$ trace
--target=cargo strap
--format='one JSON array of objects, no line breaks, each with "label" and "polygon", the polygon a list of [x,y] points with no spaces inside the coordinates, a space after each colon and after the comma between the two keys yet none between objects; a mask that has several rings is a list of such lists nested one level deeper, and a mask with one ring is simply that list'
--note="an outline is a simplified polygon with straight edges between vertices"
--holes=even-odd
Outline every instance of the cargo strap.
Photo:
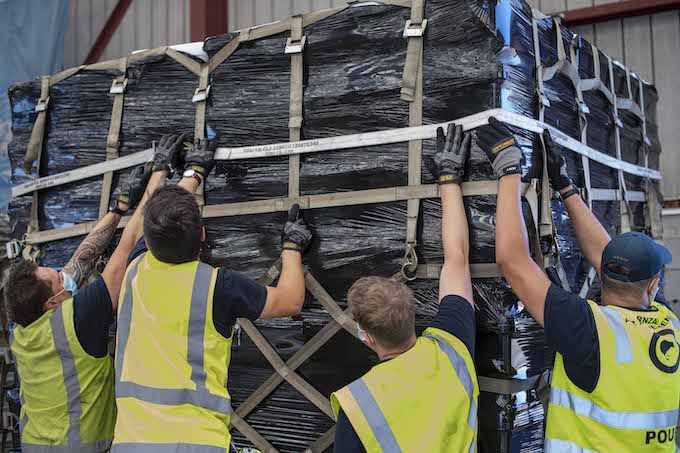
[{"label": "cargo strap", "polygon": [[[619,170],[617,173],[619,188],[623,195],[619,203],[621,229],[621,233],[630,231],[632,220],[632,214],[629,202],[627,198],[627,192],[625,179],[623,171]],[[617,159],[622,159],[621,129],[623,125],[618,114],[617,97],[615,93],[613,63],[612,59],[608,56],[608,64],[610,85],[613,95],[613,108],[615,123],[615,139],[616,155]]]},{"label": "cargo strap", "polygon": [[[303,100],[304,78],[304,66],[303,57],[306,38],[303,34],[303,15],[298,15],[291,18],[291,35],[286,44],[285,53],[290,55],[291,68],[290,69],[290,93],[289,126],[290,142],[299,142],[302,137],[301,131],[303,123]],[[297,196],[300,194],[300,155],[289,155],[289,184],[288,193],[290,197]]]},{"label": "cargo strap", "polygon": [[424,6],[425,0],[412,0],[410,20],[406,22],[403,35],[408,41],[402,82],[401,99],[407,102],[414,102],[417,96],[419,72],[422,77],[422,59],[424,35],[428,21],[424,18]]},{"label": "cargo strap", "polygon": [[[397,143],[436,138],[437,127],[447,128],[449,122],[437,124],[323,138],[319,139],[305,140],[295,143],[284,142],[275,144],[228,148],[218,148],[215,155],[215,160],[238,160],[285,156],[293,154],[313,153]],[[540,121],[501,109],[493,109],[453,120],[457,124],[462,125],[464,130],[468,131],[488,123],[488,118],[493,116],[505,123],[540,135],[546,128],[550,130],[555,143],[576,153],[586,155],[591,159],[608,167],[641,177],[659,180],[663,177],[659,171],[632,164],[588,147],[564,134],[557,129]],[[104,174],[109,171],[115,171],[142,164],[153,157],[152,149],[148,149],[140,152],[109,161],[99,163],[25,183],[12,188],[12,198],[16,197],[49,187],[54,187]]]},{"label": "cargo strap", "polygon": [[[127,76],[128,57],[119,59],[120,65],[119,69],[121,74],[113,79],[109,92],[113,97],[113,104],[109,130],[106,142],[106,159],[111,160],[119,157],[119,140],[121,128],[124,105],[124,96],[128,81]],[[104,173],[101,196],[100,200],[99,217],[101,219],[107,214],[109,206],[113,180],[113,172]]]},{"label": "cargo strap", "polygon": [[[414,198],[438,198],[438,185],[422,185],[420,186],[402,186],[386,188],[312,195],[289,198],[280,198],[257,201],[233,203],[218,205],[205,205],[202,210],[203,218],[216,218],[254,214],[281,212],[287,212],[293,204],[299,204],[302,209],[317,209],[331,207],[349,206],[402,201]],[[26,236],[25,240],[26,244],[36,244],[89,234],[98,222],[94,221],[57,229],[40,231]],[[497,193],[497,181],[464,182],[461,187],[465,196],[493,195]],[[130,218],[126,216],[121,219],[118,228],[124,228]]]},{"label": "cargo strap", "polygon": [[[358,327],[347,311],[343,311],[316,279],[307,271],[305,277],[305,287],[330,314],[331,320],[285,363],[253,323],[242,318],[238,321],[254,343],[272,365],[276,372],[254,392],[232,413],[230,429],[235,428],[250,440],[255,446],[263,451],[275,452],[277,450],[250,426],[244,419],[285,380],[330,418],[334,418],[329,400],[320,393],[299,375],[294,371],[299,367],[343,328],[357,339]],[[305,451],[322,452],[333,443],[334,428],[331,428]],[[277,261],[258,281],[261,285],[271,285],[280,275],[281,261]]]},{"label": "cargo strap", "polygon": [[582,92],[591,91],[600,91],[605,96],[612,106],[616,106],[616,101],[614,97],[614,92],[607,87],[601,79],[601,74],[599,50],[595,46],[591,44],[591,50],[592,48],[594,78],[590,79],[581,79],[579,84]]},{"label": "cargo strap", "polygon": [[[408,35],[409,39],[408,49],[416,49],[415,54],[409,58],[407,49],[407,59],[404,72],[404,87],[401,92],[404,100],[404,90],[408,89],[409,113],[409,127],[423,126],[423,40],[421,32],[419,37]],[[418,266],[418,257],[416,252],[418,231],[418,221],[421,203],[419,199],[408,199],[407,206],[406,239],[406,247],[402,269],[404,275],[413,276]],[[423,144],[422,139],[408,141],[408,186],[417,186],[421,184],[422,153]],[[405,33],[412,33],[419,22],[422,32],[427,23],[423,18],[424,0],[414,0],[411,10],[411,20],[406,24]],[[407,81],[407,71],[412,70],[408,67],[412,61],[416,61],[415,82],[411,93],[410,80]]]},{"label": "cargo strap", "polygon": [[516,379],[501,379],[482,376],[478,376],[478,380],[480,391],[492,393],[510,395],[527,391],[540,389],[549,385],[551,370],[547,370],[542,373],[522,380]]},{"label": "cargo strap", "polygon": [[[44,75],[41,79],[41,95],[34,109],[38,114],[33,127],[30,140],[24,162],[24,170],[27,176],[31,177],[33,164],[37,160],[37,177],[40,178],[41,174],[41,169],[42,153],[45,135],[45,128],[47,112],[49,107],[49,99],[50,77]],[[36,190],[33,194],[32,199],[30,220],[27,230],[27,234],[31,234],[40,230],[39,217],[39,192]],[[33,245],[27,245],[23,251],[23,258],[32,261],[36,261],[40,254],[40,249]]]}]

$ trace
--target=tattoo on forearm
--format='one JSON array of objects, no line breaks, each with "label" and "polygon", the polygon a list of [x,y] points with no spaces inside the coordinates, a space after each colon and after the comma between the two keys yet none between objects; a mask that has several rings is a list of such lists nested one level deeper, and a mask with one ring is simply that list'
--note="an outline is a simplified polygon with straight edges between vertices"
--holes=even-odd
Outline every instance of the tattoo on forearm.
[{"label": "tattoo on forearm", "polygon": [[104,253],[115,233],[118,221],[113,217],[109,216],[102,220],[97,226],[83,241],[79,246],[63,270],[71,276],[79,286],[87,279],[94,269],[98,258]]}]

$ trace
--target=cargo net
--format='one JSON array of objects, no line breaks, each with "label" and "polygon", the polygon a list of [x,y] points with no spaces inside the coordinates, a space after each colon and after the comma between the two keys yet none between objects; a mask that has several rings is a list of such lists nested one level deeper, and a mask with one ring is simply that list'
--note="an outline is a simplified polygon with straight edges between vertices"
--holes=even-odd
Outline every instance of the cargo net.
[{"label": "cargo net", "polygon": [[[289,451],[324,452],[333,444],[334,426],[328,394],[368,370],[367,350],[350,338],[357,337],[357,325],[342,307],[350,282],[369,273],[390,276],[413,287],[417,300],[417,327],[421,331],[436,312],[437,282],[441,268],[439,188],[425,170],[433,155],[437,128],[453,120],[469,131],[485,124],[492,115],[512,127],[524,152],[523,203],[532,253],[554,282],[584,297],[595,295],[595,272],[584,263],[564,209],[549,187],[540,135],[547,127],[568,161],[570,173],[584,199],[612,234],[638,229],[660,240],[659,151],[654,114],[656,91],[634,74],[561,25],[518,0],[503,2],[494,8],[473,0],[392,0],[320,11],[210,39],[203,46],[208,61],[171,47],[143,51],[118,60],[80,67],[12,88],[14,139],[9,149],[15,171],[11,214],[15,223],[15,245],[25,257],[57,268],[105,213],[119,176],[153,157],[153,148],[140,151],[163,133],[185,133],[196,138],[213,138],[220,128],[216,173],[197,194],[212,242],[212,264],[234,264],[252,277],[275,262],[258,281],[272,285],[280,273],[277,238],[284,213],[295,203],[314,217],[324,244],[307,255],[306,288],[318,305],[306,312],[303,328],[307,340],[284,361],[279,344],[261,332],[278,329],[277,321],[238,320],[236,352],[243,330],[275,371],[272,375],[233,363],[229,383],[233,401],[241,401],[230,418],[237,445],[252,444],[264,452]],[[522,440],[523,451],[540,451],[543,413],[536,395],[553,360],[538,325],[528,316],[505,283],[493,257],[496,182],[482,151],[474,145],[465,181],[462,185],[471,231],[471,269],[479,314],[476,362],[480,385],[480,450],[499,451],[498,441],[509,446],[512,431],[536,428]],[[321,348],[342,355],[337,360],[349,364],[336,376],[300,370]],[[275,395],[285,382],[314,405],[296,405],[290,391]],[[361,232],[361,253],[343,247]],[[346,54],[325,56],[342,43],[351,48]],[[312,375],[322,375],[327,382],[311,385]],[[248,396],[240,394],[247,383],[254,391]],[[332,165],[334,174],[326,175],[321,165]],[[251,363],[261,358],[240,351]],[[233,248],[230,234],[244,244]],[[78,130],[86,120],[87,132]]]}]

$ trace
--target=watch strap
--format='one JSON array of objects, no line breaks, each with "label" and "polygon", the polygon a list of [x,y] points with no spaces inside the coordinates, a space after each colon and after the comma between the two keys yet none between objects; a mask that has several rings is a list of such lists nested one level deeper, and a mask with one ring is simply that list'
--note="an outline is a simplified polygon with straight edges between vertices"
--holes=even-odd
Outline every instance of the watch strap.
[{"label": "watch strap", "polygon": [[577,187],[573,187],[573,188],[562,194],[560,194],[561,197],[563,201],[572,196],[578,194],[580,197],[580,189]]}]

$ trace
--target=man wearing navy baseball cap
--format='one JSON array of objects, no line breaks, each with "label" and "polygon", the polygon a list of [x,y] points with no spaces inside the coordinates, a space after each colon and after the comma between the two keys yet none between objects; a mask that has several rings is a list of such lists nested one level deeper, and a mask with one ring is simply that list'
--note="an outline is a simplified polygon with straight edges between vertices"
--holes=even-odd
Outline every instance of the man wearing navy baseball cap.
[{"label": "man wearing navy baseball cap", "polygon": [[611,240],[607,232],[583,201],[567,173],[566,163],[547,131],[543,134],[550,186],[561,195],[584,255],[597,272],[602,282],[601,304],[585,299],[552,283],[531,257],[521,205],[520,151],[511,132],[492,117],[489,125],[478,129],[478,136],[491,139],[478,141],[493,163],[500,162],[512,171],[497,171],[499,182],[496,227],[496,260],[513,290],[536,321],[545,327],[546,342],[556,351],[547,418],[545,452],[675,452],[680,393],[680,322],[669,308],[655,300],[663,267],[671,261],[671,253],[642,233],[624,233]]}]

